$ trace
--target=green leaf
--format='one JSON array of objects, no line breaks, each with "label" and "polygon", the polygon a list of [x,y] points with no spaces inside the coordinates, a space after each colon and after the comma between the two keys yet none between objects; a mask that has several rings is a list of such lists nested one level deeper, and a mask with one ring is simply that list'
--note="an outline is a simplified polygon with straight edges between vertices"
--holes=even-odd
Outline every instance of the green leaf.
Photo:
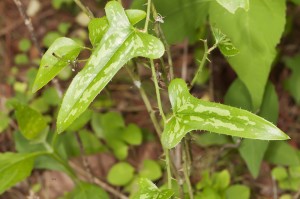
[{"label": "green leaf", "polygon": [[30,48],[31,47],[31,43],[29,39],[22,39],[19,43],[18,45],[20,50],[23,52],[27,52]]},{"label": "green leaf", "polygon": [[146,160],[148,159],[144,160],[143,165],[140,171],[139,170],[139,175],[142,177],[146,178],[153,181],[158,180],[162,175],[161,167],[160,166],[156,161],[152,160]]},{"label": "green leaf", "polygon": [[194,139],[197,144],[203,147],[206,147],[216,145],[223,145],[228,143],[232,143],[232,141],[230,141],[229,137],[225,135],[218,134],[212,133],[204,133],[200,134],[193,134]]},{"label": "green leaf", "polygon": [[29,153],[25,154],[19,153],[13,153],[7,152],[9,153],[4,153],[0,154],[0,194],[14,185],[19,182],[30,176],[31,172],[33,168],[34,160],[38,153]]},{"label": "green leaf", "polygon": [[20,65],[27,64],[29,61],[28,56],[25,54],[17,54],[16,56],[15,54],[14,60],[15,64]]},{"label": "green leaf", "polygon": [[249,199],[250,197],[250,191],[249,187],[242,185],[232,185],[234,186],[230,186],[226,191],[226,199]]},{"label": "green leaf", "polygon": [[161,138],[163,146],[167,148],[172,148],[176,146],[187,133],[193,130],[204,130],[227,135],[236,136],[253,139],[268,140],[282,140],[289,139],[289,137],[271,123],[266,120],[247,111],[240,109],[216,103],[206,101],[195,98],[189,92],[186,83],[181,79],[174,79],[170,84],[168,90],[173,112],[172,116],[167,121]]},{"label": "green leaf", "polygon": [[233,14],[235,13],[238,8],[241,8],[245,10],[246,11],[250,10],[249,9],[249,0],[233,0],[235,1],[229,0],[217,0],[218,3],[222,6],[228,11]]},{"label": "green leaf", "polygon": [[51,32],[48,32],[43,39],[43,45],[47,48],[49,48],[53,43],[54,41],[55,43],[55,40],[63,36],[58,32],[54,31]]},{"label": "green leaf", "polygon": [[46,128],[47,124],[44,118],[40,113],[26,105],[19,102],[13,102],[12,104],[15,109],[15,113],[18,124],[18,125],[23,136],[30,140],[37,138],[42,131]]},{"label": "green leaf", "polygon": [[98,139],[94,134],[87,130],[83,130],[79,132],[79,134],[80,138],[83,145],[84,150],[87,155],[92,154],[93,154],[104,151],[105,149],[105,148],[100,142]]},{"label": "green leaf", "polygon": [[164,23],[161,24],[161,26],[168,42],[172,44],[180,42],[187,38],[188,38],[191,43],[199,39],[198,37],[199,29],[205,24],[208,12],[208,8],[209,2],[205,0],[171,0],[173,1],[167,0],[154,0],[155,8],[156,6],[157,11],[163,18]]},{"label": "green leaf", "polygon": [[54,78],[60,71],[72,61],[75,60],[78,55],[82,49],[83,48],[76,43],[76,42],[71,39],[63,37],[56,39],[54,42],[46,52],[43,56],[41,61],[39,70],[34,83],[32,91],[35,92],[41,88]]},{"label": "green leaf", "polygon": [[140,145],[142,142],[142,132],[140,128],[137,125],[133,124],[129,124],[124,130],[121,135],[122,139],[128,143],[128,144],[135,145]]},{"label": "green leaf", "polygon": [[145,178],[140,178],[139,181],[139,190],[129,199],[139,199],[143,198],[146,199],[167,199],[171,198],[174,193],[173,191],[168,189],[160,190],[158,189],[156,185],[152,183],[149,179]]},{"label": "green leaf", "polygon": [[289,173],[292,178],[300,178],[300,166],[292,166],[287,169],[289,169]]},{"label": "green leaf", "polygon": [[255,140],[243,140],[239,148],[238,149],[241,156],[245,161],[250,171],[252,176],[255,178],[257,178],[259,174],[261,163],[268,147],[268,143],[267,141]]},{"label": "green leaf", "polygon": [[[242,141],[240,146],[238,149],[241,156],[245,161],[253,177],[257,177],[259,173],[261,163],[263,159],[265,153],[268,147],[268,141],[252,140],[246,139]],[[237,79],[232,84],[226,94],[225,99],[225,104],[229,104],[233,106],[246,109],[251,110],[252,107],[251,100],[249,93],[243,82]],[[278,113],[278,100],[274,86],[270,83],[268,83],[265,92],[264,97],[259,115],[272,122],[273,123],[277,123]]]},{"label": "green leaf", "polygon": [[57,132],[60,133],[66,129],[90,104],[126,62],[128,62],[131,58],[139,56],[145,57],[153,59],[161,57],[164,52],[164,47],[161,41],[155,37],[139,31],[132,27],[120,3],[113,1],[107,3],[105,8],[110,27],[104,35],[99,45],[95,49],[86,64],[83,70],[79,72],[73,80],[66,93],[59,111],[57,121]]},{"label": "green leaf", "polygon": [[275,1],[271,0],[251,0],[249,6],[250,8],[248,12],[239,8],[235,14],[228,13],[222,6],[215,2],[211,2],[210,11],[210,24],[212,24],[230,38],[235,47],[241,52],[235,56],[227,58],[230,64],[249,91],[251,96],[253,107],[255,110],[259,109],[263,99],[264,89],[268,79],[271,66],[276,54],[276,50],[275,48],[279,41],[284,29],[285,23],[285,13],[286,11],[285,0],[279,0]]},{"label": "green leaf", "polygon": [[297,151],[290,145],[287,142],[283,141],[277,141],[275,142],[270,142],[269,147],[265,155],[264,159],[271,163],[278,165],[295,166],[300,166],[300,160],[298,156]]},{"label": "green leaf", "polygon": [[133,179],[133,175],[135,170],[131,165],[125,162],[121,162],[112,166],[108,173],[107,179],[110,184],[117,186],[123,186],[127,184]]},{"label": "green leaf", "polygon": [[49,104],[47,105],[55,106],[59,105],[61,100],[58,94],[58,92],[55,88],[51,87],[52,88],[49,88],[43,91],[42,96],[42,98]]},{"label": "green leaf", "polygon": [[2,133],[9,125],[10,120],[8,116],[3,112],[0,111],[0,122],[1,120],[0,125],[0,133]]},{"label": "green leaf", "polygon": [[108,139],[110,140],[106,140],[108,145],[113,151],[114,154],[117,159],[122,160],[126,159],[128,155],[128,149],[129,147],[124,142],[119,139]]},{"label": "green leaf", "polygon": [[[105,34],[109,27],[109,25],[108,21],[106,17],[103,17],[99,18],[95,18],[91,19],[88,25],[89,34],[89,38],[91,42],[94,47],[98,45],[103,37],[104,33]],[[145,12],[141,10],[136,10],[132,9],[130,10],[126,10],[125,12],[131,24],[133,25],[137,23],[143,19],[146,15],[146,13]]]},{"label": "green leaf", "polygon": [[232,44],[231,39],[227,37],[224,33],[221,32],[221,30],[214,27],[211,27],[212,32],[214,36],[216,44],[222,53],[223,55],[228,57],[237,55],[239,52],[239,50]]},{"label": "green leaf", "polygon": [[288,79],[284,81],[284,86],[286,90],[290,93],[295,100],[297,104],[300,104],[300,64],[300,55],[298,55],[292,58],[285,59],[285,64],[290,70],[291,68],[291,75]]},{"label": "green leaf", "polygon": [[229,170],[223,170],[223,171],[216,173],[213,174],[212,179],[212,186],[215,190],[222,191],[224,190],[229,186],[230,182],[230,175],[228,171]]},{"label": "green leaf", "polygon": [[276,166],[273,170],[272,168],[272,175],[275,179],[280,181],[281,180],[288,178],[288,174],[285,168],[280,166],[277,167]]},{"label": "green leaf", "polygon": [[108,194],[100,187],[96,185],[88,183],[82,182],[76,186],[73,190],[73,191],[67,194],[67,196],[64,196],[63,199],[108,199],[110,198]]}]

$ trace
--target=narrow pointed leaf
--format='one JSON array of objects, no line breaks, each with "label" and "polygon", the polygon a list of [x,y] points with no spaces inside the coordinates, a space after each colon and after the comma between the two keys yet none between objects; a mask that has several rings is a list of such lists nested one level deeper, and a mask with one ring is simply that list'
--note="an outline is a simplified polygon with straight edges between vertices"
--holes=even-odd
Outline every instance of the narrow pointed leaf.
[{"label": "narrow pointed leaf", "polygon": [[265,140],[284,140],[290,138],[274,125],[266,120],[245,110],[240,109],[216,103],[206,101],[195,98],[189,93],[186,83],[181,79],[175,79],[170,83],[168,91],[173,111],[173,115],[167,120],[162,137],[162,143],[167,148],[172,148],[176,146],[187,133],[193,130],[204,130],[222,134],[224,134],[246,138]]},{"label": "narrow pointed leaf", "polygon": [[60,133],[67,127],[81,114],[121,68],[126,63],[132,58],[137,56],[141,56],[154,59],[162,56],[164,52],[164,46],[160,40],[148,34],[140,32],[132,27],[120,3],[114,1],[108,2],[105,8],[109,24],[109,28],[101,40],[100,44],[96,47],[87,63],[82,71],[78,73],[71,83],[63,100],[61,108],[58,115],[57,124],[57,132]]},{"label": "narrow pointed leaf", "polygon": [[[107,19],[105,15],[104,17],[99,18],[95,18],[91,19],[88,25],[89,34],[89,38],[91,42],[94,47],[98,44],[99,44],[104,34],[105,34],[109,27],[109,24]],[[141,10],[131,9],[130,10],[126,10],[125,12],[131,24],[134,25],[140,21],[144,18],[145,18],[146,14],[145,12]]]},{"label": "narrow pointed leaf", "polygon": [[233,14],[235,13],[238,8],[241,8],[247,11],[249,10],[249,0],[217,0],[218,3],[222,6],[228,11]]},{"label": "narrow pointed leaf", "polygon": [[54,78],[63,68],[69,64],[69,62],[74,61],[77,57],[82,49],[82,47],[74,41],[72,39],[64,37],[63,37],[56,39],[43,56],[41,61],[39,70],[34,83],[32,91],[35,92],[41,88]]}]

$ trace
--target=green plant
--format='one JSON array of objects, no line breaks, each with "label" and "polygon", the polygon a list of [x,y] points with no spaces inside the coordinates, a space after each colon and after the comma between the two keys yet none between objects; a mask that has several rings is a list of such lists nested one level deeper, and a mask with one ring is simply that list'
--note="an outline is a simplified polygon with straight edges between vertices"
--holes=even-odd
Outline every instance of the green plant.
[{"label": "green plant", "polygon": [[[132,198],[160,198],[165,199],[173,197],[199,198],[233,198],[238,195],[242,198],[250,198],[249,188],[241,185],[230,185],[230,173],[226,170],[209,175],[209,171],[202,174],[202,179],[195,187],[190,181],[190,161],[187,139],[192,131],[199,130],[220,134],[217,141],[214,134],[204,134],[198,137],[199,143],[203,145],[231,143],[237,143],[236,138],[232,140],[224,135],[245,138],[237,148],[254,177],[258,176],[260,164],[265,154],[272,153],[276,145],[286,146],[286,142],[265,142],[256,140],[285,140],[290,138],[273,124],[277,122],[278,104],[275,89],[267,80],[275,54],[275,47],[283,33],[284,21],[285,1],[257,0],[250,1],[242,0],[229,4],[222,0],[214,2],[189,0],[184,2],[183,10],[176,16],[182,6],[181,1],[148,1],[147,12],[135,9],[124,10],[118,1],[109,1],[105,7],[106,17],[94,18],[88,13],[91,18],[88,26],[91,48],[83,46],[74,40],[62,36],[68,32],[69,24],[60,24],[59,32],[48,33],[43,42],[48,49],[42,58],[35,80],[29,87],[35,92],[42,88],[66,68],[77,64],[79,54],[84,50],[92,51],[83,69],[74,77],[62,100],[56,90],[50,88],[44,91],[42,96],[33,100],[27,105],[30,97],[24,97],[25,104],[16,99],[9,102],[10,108],[14,110],[19,129],[15,135],[16,147],[19,153],[5,153],[0,155],[0,194],[29,175],[33,168],[42,168],[59,170],[67,173],[76,184],[75,189],[62,198],[109,198],[107,194],[101,187],[82,181],[68,163],[68,158],[79,155],[82,149],[86,155],[109,150],[119,161],[108,171],[107,180],[111,185],[124,186]],[[138,126],[134,124],[126,125],[121,115],[115,112],[100,114],[89,108],[94,101],[104,104],[103,100],[98,98],[100,93],[125,64],[133,83],[140,93],[161,143],[164,153],[164,167],[166,171],[166,184],[156,185],[152,183],[163,176],[160,165],[152,160],[144,160],[142,169],[137,170],[126,161],[129,147],[140,145],[145,137]],[[239,76],[233,83],[225,96],[225,105],[196,98],[189,92],[197,82],[211,52],[218,48]],[[210,29],[214,40],[212,45],[206,40],[202,40],[204,44],[203,55],[189,87],[183,79],[175,78],[169,44],[188,38],[191,43],[199,40],[199,35],[209,31],[204,25],[209,14]],[[138,62],[150,67],[162,126],[156,115],[135,67]],[[163,106],[158,79],[158,72],[163,72],[163,80],[168,87],[170,109]],[[183,176],[180,177],[174,166],[174,157],[169,153],[177,146],[181,146]],[[48,127],[52,117],[47,119],[40,113],[47,113],[50,107],[56,107],[62,101],[58,111],[55,130]],[[178,182],[184,178],[184,184],[175,189],[173,176]],[[154,59],[159,59],[162,69],[158,71],[155,67]],[[134,28],[140,22],[146,17],[143,29]],[[204,11],[193,20],[194,14],[191,9]],[[274,16],[274,24],[268,27],[269,15]],[[164,19],[158,12],[172,17],[163,24]],[[53,1],[58,9],[65,1]],[[93,133],[83,127],[90,122]],[[141,1],[133,1],[133,6],[139,8]],[[168,67],[162,58],[166,50]],[[270,162],[275,161],[278,156],[274,155],[269,157]],[[151,12],[155,23],[149,25]],[[154,32],[148,33],[148,28],[153,25]],[[23,51],[27,50],[26,42],[22,46]],[[28,88],[18,89],[25,94]],[[240,20],[247,20],[248,24],[241,24]],[[2,113],[3,121],[7,121],[6,115]],[[134,188],[137,181],[140,189]],[[249,62],[249,56],[256,58]],[[8,121],[1,128],[6,129]],[[112,194],[116,194],[112,189],[108,189]],[[199,27],[207,31],[200,32]],[[75,132],[80,142],[75,139]],[[237,93],[243,97],[236,98]],[[99,142],[99,138],[106,143]],[[258,34],[257,29],[262,29]]]}]

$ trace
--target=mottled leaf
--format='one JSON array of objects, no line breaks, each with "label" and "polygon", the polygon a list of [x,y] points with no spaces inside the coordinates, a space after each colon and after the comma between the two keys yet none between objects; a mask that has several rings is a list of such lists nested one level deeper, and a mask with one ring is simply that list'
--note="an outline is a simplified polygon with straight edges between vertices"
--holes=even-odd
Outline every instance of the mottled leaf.
[{"label": "mottled leaf", "polygon": [[138,183],[139,185],[139,190],[130,198],[133,199],[142,199],[140,198],[147,199],[167,199],[171,198],[174,194],[174,192],[173,191],[168,189],[160,190],[158,189],[156,185],[152,183],[149,179],[145,178],[140,178]]},{"label": "mottled leaf", "polygon": [[245,110],[240,109],[216,103],[206,101],[195,98],[189,92],[186,83],[181,79],[175,79],[170,83],[168,91],[173,111],[172,116],[166,121],[164,131],[162,135],[162,144],[167,148],[172,148],[176,146],[187,133],[193,130],[204,130],[222,134],[224,134],[246,138],[265,140],[284,140],[290,138],[274,125],[266,120]]},{"label": "mottled leaf", "polygon": [[233,56],[234,56],[239,53],[239,50],[234,46],[229,38],[223,33],[219,29],[212,27],[211,28],[212,32],[214,36],[216,43],[216,44],[220,50],[223,54],[223,55],[228,57]]},{"label": "mottled leaf", "polygon": [[251,0],[249,5],[250,9],[247,11],[240,9],[233,14],[229,12],[216,2],[211,2],[210,9],[210,23],[216,28],[220,29],[223,33],[229,37],[234,45],[240,52],[235,56],[227,58],[230,64],[249,91],[251,96],[253,107],[257,112],[262,102],[264,91],[271,67],[271,65],[276,55],[276,50],[275,48],[279,41],[284,29],[285,23],[285,15],[286,11],[285,0]]},{"label": "mottled leaf", "polygon": [[[91,42],[94,47],[98,44],[99,44],[104,34],[105,34],[109,27],[109,24],[107,19],[105,15],[104,17],[99,18],[95,18],[91,19],[88,25],[89,34],[89,38]],[[140,10],[130,9],[131,10],[126,10],[125,12],[127,16],[129,21],[130,21],[131,25],[134,25],[140,21],[144,18],[145,18],[146,14],[144,11]]]},{"label": "mottled leaf", "polygon": [[[205,24],[207,17],[208,11],[208,7],[210,2],[206,0],[154,0],[153,2],[157,11],[160,15],[160,19],[157,20],[160,24],[168,42],[172,44],[180,42],[187,38],[191,42],[196,42],[199,38],[199,32],[204,29],[200,28]],[[131,7],[141,9],[146,9],[145,0],[133,0]]]},{"label": "mottled leaf", "polygon": [[106,6],[105,9],[110,27],[104,35],[99,45],[95,49],[86,64],[83,70],[78,73],[71,83],[64,97],[57,119],[57,132],[59,133],[65,130],[90,104],[101,91],[121,68],[124,64],[134,57],[141,56],[153,59],[161,57],[164,52],[164,47],[161,41],[155,37],[139,31],[132,27],[120,3],[115,1],[109,1]]},{"label": "mottled leaf", "polygon": [[33,168],[34,161],[35,157],[39,154],[35,153],[11,153],[10,152],[6,153],[0,154],[0,194],[4,193],[3,192],[11,187],[17,183],[23,180],[30,175]]},{"label": "mottled leaf", "polygon": [[39,70],[34,83],[32,90],[35,92],[41,88],[54,78],[61,70],[71,62],[74,61],[82,49],[83,48],[76,43],[76,42],[71,39],[63,37],[62,37],[55,40],[50,47],[43,56],[41,61]]},{"label": "mottled leaf", "polygon": [[247,11],[249,10],[249,0],[217,0],[218,3],[231,13],[234,14],[238,8],[241,8]]}]

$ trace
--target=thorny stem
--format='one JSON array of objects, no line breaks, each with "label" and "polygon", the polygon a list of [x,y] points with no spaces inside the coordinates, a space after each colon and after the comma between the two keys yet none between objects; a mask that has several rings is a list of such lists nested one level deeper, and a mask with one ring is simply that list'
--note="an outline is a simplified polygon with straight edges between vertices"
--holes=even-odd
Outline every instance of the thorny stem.
[{"label": "thorny stem", "polygon": [[151,8],[153,15],[154,18],[156,22],[155,31],[158,36],[162,39],[162,41],[164,44],[166,51],[168,61],[169,69],[170,80],[174,79],[173,61],[172,58],[170,47],[168,43],[159,23],[161,23],[157,20],[160,16],[161,17],[157,12],[155,8],[154,4],[152,4]]},{"label": "thorny stem", "polygon": [[163,111],[162,106],[160,94],[159,87],[156,75],[156,73],[153,60],[151,58],[150,60],[151,69],[152,73],[152,77],[154,82],[156,94],[157,100],[159,111],[164,123],[165,123],[166,119],[165,115]]},{"label": "thorny stem", "polygon": [[217,46],[216,44],[212,46],[212,47],[208,49],[207,40],[203,40],[204,46],[204,53],[202,59],[195,75],[191,83],[191,88],[193,87],[196,81],[199,77],[199,76],[202,71],[207,59],[208,59],[208,56],[212,50],[214,50]]},{"label": "thorny stem", "polygon": [[138,75],[135,75],[127,66],[126,68],[128,73],[134,84],[138,89],[142,98],[143,101],[149,114],[151,120],[157,133],[159,138],[160,138],[162,131],[158,121],[156,117],[155,118],[155,113],[153,109],[152,108],[150,101],[144,89],[141,85],[141,82]]},{"label": "thorny stem", "polygon": [[74,1],[86,15],[91,19],[95,18],[94,17],[93,13],[92,13],[88,7],[84,6],[80,0],[74,0]]}]

